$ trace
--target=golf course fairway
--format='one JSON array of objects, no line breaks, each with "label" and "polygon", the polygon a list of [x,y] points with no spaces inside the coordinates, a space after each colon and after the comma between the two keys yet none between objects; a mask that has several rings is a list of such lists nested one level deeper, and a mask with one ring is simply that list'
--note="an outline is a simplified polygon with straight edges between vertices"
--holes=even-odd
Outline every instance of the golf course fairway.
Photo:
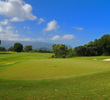
[{"label": "golf course fairway", "polygon": [[29,60],[17,63],[10,65],[6,65],[6,67],[5,67],[1,70],[0,71],[0,79],[6,79],[23,80],[29,80],[33,79],[31,80],[42,79],[46,79],[50,78],[50,79],[54,78],[58,78],[71,77],[78,75],[82,75],[86,74],[99,72],[103,71],[110,70],[110,62],[107,62],[99,60],[90,60],[74,59],[40,59],[38,60]]},{"label": "golf course fairway", "polygon": [[0,58],[0,100],[110,100],[110,61],[102,61],[105,59],[109,59],[110,57],[110,56],[104,56],[84,57],[77,57],[61,59],[56,58],[52,58],[50,57],[54,54],[44,53],[16,53],[14,52],[10,53],[6,52],[8,53],[1,53]]}]

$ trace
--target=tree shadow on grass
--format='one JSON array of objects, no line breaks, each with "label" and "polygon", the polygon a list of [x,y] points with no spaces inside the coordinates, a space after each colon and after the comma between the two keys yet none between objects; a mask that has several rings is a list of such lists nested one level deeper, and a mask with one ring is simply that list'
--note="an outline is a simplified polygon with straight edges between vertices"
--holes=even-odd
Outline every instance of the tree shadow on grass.
[{"label": "tree shadow on grass", "polygon": [[3,54],[13,54],[11,53],[0,53],[0,55]]}]

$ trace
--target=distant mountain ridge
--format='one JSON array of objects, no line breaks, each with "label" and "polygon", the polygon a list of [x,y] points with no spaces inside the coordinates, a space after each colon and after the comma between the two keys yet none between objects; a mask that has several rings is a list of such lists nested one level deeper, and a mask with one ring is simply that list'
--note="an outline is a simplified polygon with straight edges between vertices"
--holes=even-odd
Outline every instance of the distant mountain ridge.
[{"label": "distant mountain ridge", "polygon": [[[52,47],[53,43],[39,42],[35,42],[21,41],[6,41],[2,40],[1,43],[0,47],[1,45],[1,47],[5,47],[7,49],[13,46],[15,42],[16,44],[18,42],[24,45],[22,46],[24,47],[26,45],[32,45],[32,49],[37,49],[48,50],[52,50]],[[69,45],[65,45],[69,48],[73,48]]]},{"label": "distant mountain ridge", "polygon": [[18,42],[22,44],[24,45],[22,46],[28,45],[32,45],[32,48],[35,49],[41,49],[52,50],[52,46],[53,44],[52,43],[40,42],[35,42],[21,41],[1,41],[1,46],[0,44],[1,47],[5,47],[7,49],[13,46],[14,44],[14,43]]}]

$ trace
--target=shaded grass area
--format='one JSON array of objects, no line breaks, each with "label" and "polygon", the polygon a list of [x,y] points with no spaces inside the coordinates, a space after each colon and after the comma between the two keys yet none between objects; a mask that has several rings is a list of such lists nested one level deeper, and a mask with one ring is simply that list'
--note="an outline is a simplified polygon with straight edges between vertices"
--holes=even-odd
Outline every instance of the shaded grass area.
[{"label": "shaded grass area", "polygon": [[10,54],[12,53],[4,52],[0,52],[0,54]]},{"label": "shaded grass area", "polygon": [[110,72],[106,72],[102,73],[94,74],[90,75],[80,76],[72,78],[59,79],[53,80],[26,80],[28,81],[20,80],[17,81],[13,80],[0,80],[0,96],[1,100],[109,100],[110,98]]}]

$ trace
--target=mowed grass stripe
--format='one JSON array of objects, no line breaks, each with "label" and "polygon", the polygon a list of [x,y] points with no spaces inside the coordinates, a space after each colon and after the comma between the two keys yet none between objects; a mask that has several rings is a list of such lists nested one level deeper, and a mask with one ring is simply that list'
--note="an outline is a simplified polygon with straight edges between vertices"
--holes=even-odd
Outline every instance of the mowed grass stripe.
[{"label": "mowed grass stripe", "polygon": [[101,71],[110,70],[110,62],[98,61],[89,60],[75,59],[44,59],[40,60],[34,60],[26,61],[21,63],[15,64],[11,66],[5,68],[1,70],[0,71],[0,79],[17,79],[15,80],[26,79],[30,80],[33,79],[39,79],[52,78],[56,78],[69,77],[79,75],[85,74],[98,72]]}]

